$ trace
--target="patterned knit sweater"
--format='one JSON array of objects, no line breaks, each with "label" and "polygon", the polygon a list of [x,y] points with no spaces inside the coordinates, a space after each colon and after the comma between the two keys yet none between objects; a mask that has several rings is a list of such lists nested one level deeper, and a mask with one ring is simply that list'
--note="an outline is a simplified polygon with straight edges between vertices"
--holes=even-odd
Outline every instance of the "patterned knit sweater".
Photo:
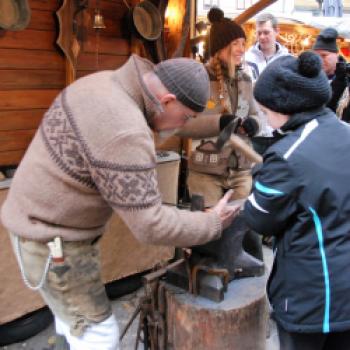
[{"label": "patterned knit sweater", "polygon": [[16,172],[7,198],[1,210],[1,219],[7,229],[17,235],[34,240],[47,241],[56,236],[61,236],[64,240],[71,241],[89,239],[102,234],[113,210],[117,212],[133,233],[140,241],[151,244],[186,246],[200,244],[219,237],[221,233],[221,225],[219,217],[213,212],[190,212],[162,205],[157,182],[155,149],[152,131],[149,126],[148,121],[154,113],[154,104],[141,79],[142,74],[152,69],[151,63],[136,56],[131,56],[127,63],[116,71],[104,71],[81,78],[61,92],[45,115],[39,129]]}]

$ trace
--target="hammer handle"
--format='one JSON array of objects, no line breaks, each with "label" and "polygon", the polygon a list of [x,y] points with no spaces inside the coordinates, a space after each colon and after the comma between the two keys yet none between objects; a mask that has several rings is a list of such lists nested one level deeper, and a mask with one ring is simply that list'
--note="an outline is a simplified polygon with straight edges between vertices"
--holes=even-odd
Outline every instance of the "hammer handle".
[{"label": "hammer handle", "polygon": [[249,145],[238,136],[234,134],[231,136],[229,141],[233,148],[240,151],[250,160],[256,163],[262,163],[263,160],[261,156]]}]

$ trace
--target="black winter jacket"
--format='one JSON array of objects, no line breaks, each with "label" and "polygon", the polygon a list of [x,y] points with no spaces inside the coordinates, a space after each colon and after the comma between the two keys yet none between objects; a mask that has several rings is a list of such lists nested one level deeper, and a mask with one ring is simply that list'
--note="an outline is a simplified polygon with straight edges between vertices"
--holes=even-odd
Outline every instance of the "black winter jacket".
[{"label": "black winter jacket", "polygon": [[307,333],[344,331],[350,329],[350,126],[338,120],[334,113],[327,107],[320,110],[293,115],[282,128],[284,136],[266,150],[262,167],[255,173],[252,193],[245,204],[245,217],[249,226],[256,231],[266,235],[274,235],[276,239],[275,258],[267,289],[276,321],[289,332],[303,332]]}]

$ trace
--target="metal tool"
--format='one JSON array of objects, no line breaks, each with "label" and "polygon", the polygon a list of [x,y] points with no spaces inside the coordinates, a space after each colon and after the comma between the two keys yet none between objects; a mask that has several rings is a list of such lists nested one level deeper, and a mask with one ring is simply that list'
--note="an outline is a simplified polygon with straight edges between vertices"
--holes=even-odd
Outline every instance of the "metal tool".
[{"label": "metal tool", "polygon": [[221,150],[223,146],[227,143],[231,145],[233,149],[238,150],[244,154],[247,158],[256,163],[262,163],[262,157],[248,144],[240,137],[236,134],[241,122],[241,118],[235,116],[235,119],[228,124],[221,132],[218,137],[216,143],[216,149]]},{"label": "metal tool", "polygon": [[[257,258],[247,253],[243,247],[243,239],[251,231],[245,222],[241,212],[234,220],[230,226],[224,230],[220,239],[201,245],[191,247],[192,252],[190,256],[185,259],[186,264],[179,265],[174,268],[168,269],[166,277],[167,282],[184,289],[192,293],[209,299],[218,302],[222,301],[229,282],[236,278],[258,276],[264,275],[264,263]],[[204,200],[202,196],[198,195],[192,195],[191,210],[204,210]]]},{"label": "metal tool", "polygon": [[241,118],[237,117],[235,117],[235,119],[230,122],[220,133],[217,139],[216,144],[216,148],[220,151],[225,144],[230,138],[233,133],[236,133],[241,121]]},{"label": "metal tool", "polygon": [[[144,344],[144,350],[165,350],[167,338],[165,289],[164,285],[161,281],[161,279],[169,269],[175,268],[185,263],[185,259],[180,259],[142,277],[142,279],[145,295],[139,299],[140,301],[128,322],[120,334],[119,340],[121,341],[129,328],[137,316],[139,315],[139,321],[135,345],[135,350],[137,350],[140,342]],[[140,336],[142,332],[143,337]]]}]

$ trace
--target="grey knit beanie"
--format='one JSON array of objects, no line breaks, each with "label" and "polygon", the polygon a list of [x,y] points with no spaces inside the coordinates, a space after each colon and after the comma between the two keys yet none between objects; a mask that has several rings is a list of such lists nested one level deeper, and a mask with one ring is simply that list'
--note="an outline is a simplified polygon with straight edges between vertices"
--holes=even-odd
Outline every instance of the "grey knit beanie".
[{"label": "grey knit beanie", "polygon": [[313,47],[313,50],[325,50],[331,52],[337,53],[338,51],[338,47],[336,42],[337,36],[338,38],[338,33],[336,29],[329,27],[330,28],[326,28],[317,36],[316,41]]},{"label": "grey knit beanie", "polygon": [[254,95],[255,99],[262,105],[273,111],[289,115],[318,108],[326,104],[331,96],[331,89],[327,78],[323,70],[320,57],[316,54],[310,51],[305,51],[297,58],[290,56],[283,56],[270,63],[264,70],[255,84]]},{"label": "grey knit beanie", "polygon": [[184,105],[196,112],[201,112],[205,109],[207,101],[209,97],[209,78],[206,70],[202,64],[190,58],[176,58],[163,61],[159,63],[155,66],[154,71],[169,92],[175,95],[177,99]]}]

